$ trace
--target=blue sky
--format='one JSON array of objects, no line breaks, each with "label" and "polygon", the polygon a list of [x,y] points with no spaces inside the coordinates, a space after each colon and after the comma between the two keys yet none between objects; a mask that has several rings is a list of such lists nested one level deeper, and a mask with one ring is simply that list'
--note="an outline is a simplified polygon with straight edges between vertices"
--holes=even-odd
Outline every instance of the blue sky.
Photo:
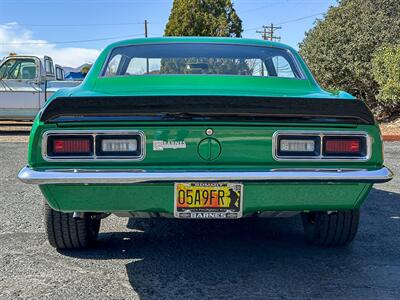
[{"label": "blue sky", "polygon": [[[149,36],[162,36],[172,5],[173,0],[4,0],[0,0],[0,57],[5,55],[12,51],[17,53],[47,54],[53,56],[57,63],[70,66],[78,66],[83,63],[93,61],[103,47],[112,42],[130,36],[139,36],[143,34],[143,22],[146,18],[149,22]],[[243,22],[244,31],[243,36],[250,38],[260,38],[260,34],[256,33],[257,28],[270,23],[281,24],[282,29],[277,32],[282,37],[282,41],[296,48],[299,42],[303,39],[305,31],[311,28],[316,18],[321,17],[316,14],[326,12],[329,7],[336,4],[336,0],[235,0],[234,5]],[[95,40],[104,39],[90,42],[83,42],[83,40]]]}]

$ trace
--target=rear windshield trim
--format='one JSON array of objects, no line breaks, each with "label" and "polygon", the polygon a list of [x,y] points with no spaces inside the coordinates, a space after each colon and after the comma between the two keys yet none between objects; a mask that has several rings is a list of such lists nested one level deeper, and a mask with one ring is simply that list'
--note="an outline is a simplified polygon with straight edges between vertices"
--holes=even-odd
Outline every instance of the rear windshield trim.
[{"label": "rear windshield trim", "polygon": [[155,46],[159,45],[182,44],[191,44],[214,45],[222,45],[233,46],[265,48],[269,48],[280,49],[287,52],[290,57],[292,58],[295,68],[299,75],[299,77],[289,78],[291,77],[279,77],[277,76],[272,78],[277,78],[295,80],[308,80],[302,67],[297,58],[290,49],[273,45],[267,45],[243,44],[235,43],[213,42],[183,42],[176,41],[172,42],[158,42],[154,43],[134,44],[130,44],[113,47],[114,48],[110,49],[104,61],[100,72],[98,78],[118,78],[131,77],[154,76],[215,76],[220,77],[225,76],[244,77],[267,78],[271,78],[271,76],[257,76],[241,75],[219,74],[153,74],[131,75],[105,76],[105,74],[113,53],[115,49],[129,47]]}]

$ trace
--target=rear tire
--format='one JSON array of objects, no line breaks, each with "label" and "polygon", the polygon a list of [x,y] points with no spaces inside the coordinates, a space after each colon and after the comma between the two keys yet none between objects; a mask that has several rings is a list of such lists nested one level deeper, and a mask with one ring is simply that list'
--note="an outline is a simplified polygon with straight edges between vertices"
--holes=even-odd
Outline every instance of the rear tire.
[{"label": "rear tire", "polygon": [[341,211],[329,213],[327,212],[315,212],[303,213],[302,217],[305,235],[306,240],[314,244],[324,246],[331,246],[348,245],[354,238],[357,232],[360,214],[359,210],[351,210],[349,211]]},{"label": "rear tire", "polygon": [[97,239],[100,227],[101,219],[93,219],[91,214],[85,214],[83,218],[78,220],[73,218],[73,213],[65,213],[53,210],[46,202],[44,206],[45,214],[45,226],[48,240],[51,246],[58,249],[81,249],[90,247],[94,245]]}]

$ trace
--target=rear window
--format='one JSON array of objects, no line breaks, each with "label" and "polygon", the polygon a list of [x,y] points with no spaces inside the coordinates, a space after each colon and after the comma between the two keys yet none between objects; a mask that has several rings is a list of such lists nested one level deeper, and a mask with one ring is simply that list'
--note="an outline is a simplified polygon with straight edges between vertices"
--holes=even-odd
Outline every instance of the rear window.
[{"label": "rear window", "polygon": [[302,79],[304,78],[296,60],[290,51],[281,48],[258,46],[235,45],[229,44],[183,43],[168,43],[168,44],[134,45],[119,47],[113,49],[103,69],[102,75],[106,77],[125,76],[158,75],[226,75],[293,78]]}]

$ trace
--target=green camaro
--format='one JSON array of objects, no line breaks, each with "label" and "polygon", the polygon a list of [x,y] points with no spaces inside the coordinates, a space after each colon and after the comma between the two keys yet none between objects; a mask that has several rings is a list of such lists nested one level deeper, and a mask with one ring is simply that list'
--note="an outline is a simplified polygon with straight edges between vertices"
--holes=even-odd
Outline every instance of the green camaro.
[{"label": "green camaro", "polygon": [[47,201],[45,211],[47,233],[50,244],[57,248],[80,248],[92,245],[97,238],[101,219],[111,214],[123,217],[167,217],[199,219],[235,219],[245,217],[284,217],[302,214],[306,239],[319,245],[343,245],[353,241],[359,222],[359,209],[374,184],[389,181],[392,177],[391,171],[383,166],[382,140],[379,129],[370,111],[363,102],[344,92],[331,93],[320,88],[300,56],[291,48],[283,44],[256,40],[225,38],[178,38],[172,37],[129,40],[112,44],[103,51],[82,84],[76,88],[61,90],[52,96],[34,121],[29,142],[28,166],[22,169],[18,176],[25,183],[38,184]]}]

